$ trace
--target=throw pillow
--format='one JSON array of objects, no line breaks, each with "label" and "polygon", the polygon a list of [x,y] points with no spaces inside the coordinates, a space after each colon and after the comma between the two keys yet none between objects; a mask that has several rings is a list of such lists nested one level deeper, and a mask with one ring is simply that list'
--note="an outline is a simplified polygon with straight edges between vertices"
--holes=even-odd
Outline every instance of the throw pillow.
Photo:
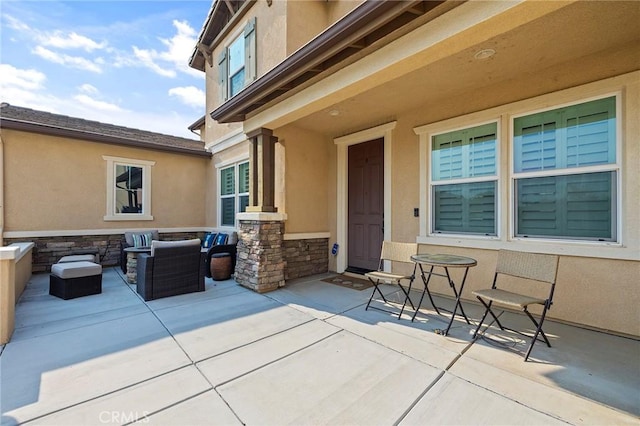
[{"label": "throw pillow", "polygon": [[215,233],[206,233],[206,234],[203,241],[203,248],[208,248],[212,247],[217,236],[217,234]]},{"label": "throw pillow", "polygon": [[149,247],[151,244],[152,238],[152,234],[150,233],[141,233],[139,234],[133,234],[133,237],[134,247]]},{"label": "throw pillow", "polygon": [[228,235],[224,233],[220,233],[216,236],[215,240],[214,245],[222,245],[226,244],[228,236]]}]

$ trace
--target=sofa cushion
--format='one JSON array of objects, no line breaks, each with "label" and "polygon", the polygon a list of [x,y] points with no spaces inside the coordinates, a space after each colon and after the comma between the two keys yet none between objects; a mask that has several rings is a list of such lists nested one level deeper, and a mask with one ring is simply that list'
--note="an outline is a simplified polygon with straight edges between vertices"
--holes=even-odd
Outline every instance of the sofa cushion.
[{"label": "sofa cushion", "polygon": [[223,245],[227,243],[228,235],[228,234],[223,233],[219,233],[216,237],[214,243],[214,245]]},{"label": "sofa cushion", "polygon": [[64,256],[56,263],[63,263],[76,262],[81,261],[96,262],[96,256],[92,254],[81,254],[77,255],[70,255]]},{"label": "sofa cushion", "polygon": [[102,269],[101,265],[86,261],[78,261],[80,262],[58,263],[51,266],[51,273],[62,279],[66,279],[98,275],[102,275]]},{"label": "sofa cushion", "polygon": [[128,231],[124,233],[124,235],[127,246],[134,246],[134,242],[133,235],[136,234],[141,234],[150,233],[151,235],[151,239],[154,240],[159,240],[159,231],[157,230],[147,230],[145,231]]},{"label": "sofa cushion", "polygon": [[237,232],[236,233],[235,231],[230,234],[229,235],[227,242],[227,244],[236,245],[238,241]]},{"label": "sofa cushion", "polygon": [[217,236],[217,233],[206,233],[204,238],[202,247],[205,248],[210,248],[214,243]]},{"label": "sofa cushion", "polygon": [[201,243],[201,240],[196,238],[196,239],[185,240],[173,241],[163,241],[153,240],[151,243],[151,256],[155,256],[155,250],[157,249],[173,247],[189,246],[194,245],[200,247]]}]

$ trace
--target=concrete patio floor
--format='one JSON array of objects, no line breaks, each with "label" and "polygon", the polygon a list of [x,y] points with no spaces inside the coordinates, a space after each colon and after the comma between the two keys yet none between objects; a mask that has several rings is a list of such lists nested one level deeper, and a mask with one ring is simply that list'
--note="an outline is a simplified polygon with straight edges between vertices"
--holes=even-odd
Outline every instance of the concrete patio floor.
[{"label": "concrete patio floor", "polygon": [[[304,425],[549,424],[640,425],[640,342],[548,321],[545,328],[553,347],[536,344],[529,362],[522,362],[526,341],[491,327],[482,339],[472,342],[473,323],[481,314],[478,305],[464,304],[472,326],[457,318],[447,338],[434,332],[445,328],[448,320],[423,307],[415,322],[364,307],[372,290],[357,291],[319,281],[330,274],[293,281],[278,291],[260,295],[237,285],[233,280],[214,283],[208,278],[205,292],[178,296],[145,303],[116,268],[105,268],[102,294],[65,301],[48,295],[48,274],[34,274],[16,309],[16,329],[11,341],[0,350],[2,424],[75,425],[123,424],[135,422],[170,425]],[[513,324],[527,319],[517,315],[504,313],[505,322]],[[437,298],[436,305],[453,305],[449,299]],[[398,296],[392,287],[386,288],[391,297]]]}]

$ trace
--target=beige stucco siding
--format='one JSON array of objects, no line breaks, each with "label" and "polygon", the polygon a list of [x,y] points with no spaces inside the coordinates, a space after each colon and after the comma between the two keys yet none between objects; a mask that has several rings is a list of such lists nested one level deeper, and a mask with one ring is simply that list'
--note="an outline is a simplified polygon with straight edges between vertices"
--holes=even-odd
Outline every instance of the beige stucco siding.
[{"label": "beige stucco siding", "polygon": [[[640,191],[640,145],[636,143],[640,130],[637,118],[640,114],[640,72],[634,72],[502,105],[498,103],[506,91],[514,91],[540,80],[539,76],[520,77],[515,85],[511,80],[494,86],[497,90],[492,97],[490,90],[482,93],[486,95],[478,104],[490,107],[469,114],[467,102],[447,102],[445,113],[439,108],[440,104],[426,104],[422,107],[397,114],[391,140],[391,167],[384,172],[391,174],[391,196],[386,202],[391,204],[391,239],[398,241],[420,241],[422,251],[452,253],[470,256],[478,260],[478,266],[471,270],[463,298],[473,303],[472,290],[490,285],[499,248],[560,254],[560,264],[554,305],[549,315],[555,319],[628,335],[640,336],[640,326],[637,320],[640,278]],[[622,201],[620,214],[621,244],[529,241],[510,237],[509,219],[511,210],[509,179],[511,149],[510,124],[512,116],[610,95],[618,95],[620,126],[619,143],[621,166],[620,196]],[[421,232],[421,224],[428,230],[427,215],[429,201],[421,205],[421,197],[426,197],[427,180],[421,181],[421,166],[425,177],[429,172],[426,154],[420,150],[420,136],[413,130],[422,126],[433,126],[433,131],[463,127],[488,120],[498,120],[501,134],[500,149],[500,204],[499,239],[490,239],[457,237],[439,238]],[[304,188],[300,182],[318,187],[317,180],[323,176],[307,162],[311,151],[293,151],[291,141],[323,140],[322,134],[292,126],[276,129],[275,135],[285,135],[286,167],[297,166],[296,172],[286,171],[287,230],[310,232],[318,230],[310,219],[315,214],[314,203],[289,186]],[[329,217],[327,223],[332,243],[337,236],[336,222],[339,215],[347,215],[336,206],[337,192],[342,190],[336,187],[336,145],[329,142],[325,190],[328,195]],[[447,295],[451,292],[445,282],[433,283],[434,291]],[[456,99],[477,99],[472,92]],[[421,206],[419,218],[413,217],[413,209]],[[336,258],[330,257],[330,269],[336,269]],[[549,70],[548,78],[552,78],[558,70]],[[443,113],[450,117],[443,121]]]},{"label": "beige stucco siding", "polygon": [[345,0],[329,1],[316,0],[312,1],[293,1],[281,2],[286,4],[287,21],[286,25],[287,45],[287,56],[291,54],[314,38],[319,34],[342,18],[363,2],[360,0]]},{"label": "beige stucco siding", "polygon": [[242,35],[245,27],[250,20],[256,18],[256,65],[258,78],[263,75],[285,58],[287,54],[287,27],[286,18],[287,2],[281,1],[274,1],[270,6],[265,2],[256,2],[228,34],[214,49],[212,54],[213,66],[206,65],[205,69],[206,75],[206,110],[207,114],[206,121],[206,145],[208,146],[216,141],[221,141],[243,126],[238,123],[220,124],[212,120],[208,115],[212,111],[221,105],[218,59],[224,50],[238,37]]},{"label": "beige stucco siding", "polygon": [[281,141],[280,145],[283,153],[280,157],[280,162],[276,166],[280,173],[284,173],[284,188],[279,188],[284,195],[283,200],[276,199],[277,207],[288,216],[285,226],[286,233],[305,233],[328,232],[328,212],[327,208],[328,198],[328,159],[327,138],[317,134],[293,127],[288,127],[281,129],[277,129],[276,133]]},{"label": "beige stucco siding", "polygon": [[[84,230],[138,228],[162,228],[201,227],[205,225],[205,208],[202,198],[205,193],[207,168],[210,158],[191,156],[55,137],[13,130],[3,129],[2,134],[5,152],[4,176],[5,192],[5,232]],[[107,163],[102,156],[110,156],[136,160],[153,161],[151,191],[151,212],[154,221],[105,221],[106,207]]]},{"label": "beige stucco siding", "polygon": [[[549,318],[632,336],[640,336],[640,323],[638,319],[637,307],[640,302],[640,294],[638,287],[640,276],[640,262],[567,256],[560,256],[553,305],[548,314]],[[472,257],[478,261],[478,265],[470,269],[463,294],[468,303],[479,303],[472,294],[473,290],[490,287],[493,279],[498,251],[463,248],[447,246],[420,245],[420,251],[424,253],[449,253]],[[444,278],[436,277],[428,284],[431,291],[450,297],[451,291]],[[462,276],[462,270],[450,269],[451,274],[455,282],[460,283]],[[531,312],[539,313],[534,307]],[[417,287],[422,288],[419,281]]]},{"label": "beige stucco siding", "polygon": [[365,1],[363,0],[339,0],[335,1],[330,1],[325,3],[328,9],[328,26],[332,25],[354,9]]},{"label": "beige stucco siding", "polygon": [[[311,1],[274,1],[270,5],[266,2],[256,2],[248,11],[239,22],[214,49],[212,55],[213,65],[205,64],[206,81],[205,83],[207,96],[206,107],[207,114],[221,105],[219,81],[218,59],[226,47],[241,34],[246,24],[252,19],[256,18],[257,50],[257,74],[258,78],[273,68],[294,52],[355,8],[361,1],[344,0],[327,2],[315,0]],[[209,146],[228,137],[243,126],[237,123],[221,124],[214,122],[208,115],[206,119],[205,144]]]}]

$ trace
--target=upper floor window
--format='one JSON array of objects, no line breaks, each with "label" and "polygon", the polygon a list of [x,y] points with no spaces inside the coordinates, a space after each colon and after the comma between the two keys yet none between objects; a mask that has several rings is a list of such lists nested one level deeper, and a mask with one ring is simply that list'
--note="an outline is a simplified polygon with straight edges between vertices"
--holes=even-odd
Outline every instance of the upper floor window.
[{"label": "upper floor window", "polygon": [[218,62],[219,84],[221,98],[221,102],[223,102],[239,93],[242,89],[256,78],[256,32],[255,27],[256,19],[252,18],[245,27],[243,33],[237,37],[228,45],[224,49],[221,53]]},{"label": "upper floor window", "polygon": [[228,84],[228,91],[231,97],[235,96],[244,86],[245,80],[245,48],[244,37],[242,36],[236,39],[228,48],[228,65],[229,63],[228,71],[229,75]]},{"label": "upper floor window", "polygon": [[128,159],[115,157],[103,156],[103,159],[107,161],[107,198],[106,203],[107,209],[104,220],[152,220],[151,211],[151,168],[156,162]]},{"label": "upper floor window", "polygon": [[431,216],[432,220],[431,231],[435,233],[455,233],[487,235],[496,235],[497,187],[497,122],[486,124],[431,136]]},{"label": "upper floor window", "polygon": [[220,189],[219,206],[219,226],[236,227],[236,215],[240,212],[245,212],[249,201],[249,162],[245,161],[226,167],[220,169],[219,174]]},{"label": "upper floor window", "polygon": [[617,201],[618,171],[616,147],[616,97],[601,99],[515,118],[513,122],[513,167],[515,214],[515,236],[604,241],[615,241],[617,237]]}]

